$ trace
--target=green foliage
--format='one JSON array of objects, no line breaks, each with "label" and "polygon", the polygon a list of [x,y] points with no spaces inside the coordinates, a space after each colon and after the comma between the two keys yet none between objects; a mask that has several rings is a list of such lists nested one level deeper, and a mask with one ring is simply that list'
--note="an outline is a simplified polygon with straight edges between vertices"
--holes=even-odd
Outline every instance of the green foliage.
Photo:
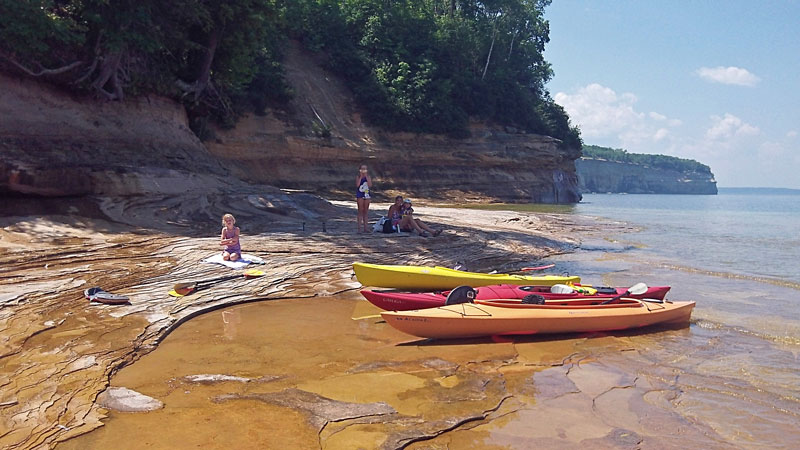
[{"label": "green foliage", "polygon": [[[170,2],[154,0],[0,0],[0,69],[20,72],[33,76],[47,76],[50,81],[72,89],[84,89],[113,100],[120,100],[125,95],[154,92],[183,99],[192,118],[200,116],[212,119],[224,125],[233,125],[241,112],[249,110],[264,113],[267,105],[285,105],[292,94],[283,78],[279,50],[283,44],[278,0],[177,0]],[[204,119],[191,122],[205,124]]]},{"label": "green foliage", "polygon": [[552,77],[551,67],[543,58],[544,45],[549,41],[549,26],[542,13],[550,0],[506,0],[480,1],[414,0],[398,1],[376,0],[298,0],[287,4],[287,25],[292,35],[300,37],[308,49],[325,52],[329,57],[329,67],[345,80],[366,112],[367,120],[388,129],[465,135],[469,116],[559,138],[566,147],[578,148],[581,142],[578,129],[570,125],[568,116],[549,96],[543,85]]},{"label": "green foliage", "polygon": [[590,145],[584,145],[582,148],[584,157],[612,161],[636,164],[650,167],[683,172],[693,172],[711,174],[710,167],[694,160],[678,158],[673,156],[661,155],[628,153],[626,150]]},{"label": "green foliage", "polygon": [[352,91],[368,122],[386,129],[466,136],[470,117],[559,138],[565,147],[576,148],[581,144],[579,130],[571,125],[565,111],[553,102],[544,86],[554,73],[542,56],[549,37],[549,25],[542,15],[549,0],[215,0],[0,0],[0,69],[41,76],[70,89],[79,88],[112,99],[151,92],[174,96],[184,103],[199,134],[206,133],[208,119],[230,127],[245,110],[264,114],[268,108],[286,106],[292,96],[280,62],[287,37],[300,40],[306,48],[324,55],[327,67],[341,78]]},{"label": "green foliage", "polygon": [[70,12],[70,8],[66,6],[60,6],[60,2],[49,0],[0,0],[0,49],[24,61],[38,59],[44,63],[64,63],[63,54],[60,48],[81,45],[84,39],[82,24],[75,21]]}]

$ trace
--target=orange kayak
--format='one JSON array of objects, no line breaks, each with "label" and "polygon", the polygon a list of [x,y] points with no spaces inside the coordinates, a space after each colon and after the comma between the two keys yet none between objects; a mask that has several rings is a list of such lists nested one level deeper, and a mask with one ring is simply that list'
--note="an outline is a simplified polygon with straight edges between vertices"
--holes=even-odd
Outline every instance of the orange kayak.
[{"label": "orange kayak", "polygon": [[384,320],[393,327],[405,333],[424,338],[459,338],[498,335],[564,333],[619,330],[643,327],[657,324],[684,325],[688,324],[695,302],[687,301],[653,303],[624,297],[617,302],[603,305],[593,304],[591,300],[580,300],[548,302],[543,305],[523,304],[518,300],[477,300],[473,303],[464,303],[420,310],[402,311],[387,311],[380,313]]}]

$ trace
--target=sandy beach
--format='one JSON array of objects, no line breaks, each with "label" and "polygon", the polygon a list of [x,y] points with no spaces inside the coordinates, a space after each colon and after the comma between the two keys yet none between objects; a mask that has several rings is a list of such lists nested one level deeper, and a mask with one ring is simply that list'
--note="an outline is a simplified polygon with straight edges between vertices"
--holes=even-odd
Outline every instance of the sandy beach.
[{"label": "sandy beach", "polygon": [[[199,262],[216,252],[215,223],[198,226],[170,225],[156,230],[87,218],[82,211],[54,216],[12,216],[4,218],[0,243],[5,249],[0,284],[2,349],[0,446],[11,448],[197,448],[523,448],[538,446],[565,448],[684,448],[688,445],[720,448],[792,442],[793,426],[768,409],[770,405],[790,411],[796,406],[789,400],[728,395],[732,379],[702,368],[720,355],[720,336],[702,328],[558,336],[491,338],[442,342],[421,340],[400,333],[375,316],[379,310],[361,298],[351,267],[352,261],[453,266],[459,262],[476,271],[507,271],[548,258],[563,269],[581,243],[603,242],[611,231],[624,231],[627,225],[554,212],[489,211],[414,204],[422,221],[447,230],[439,237],[355,233],[355,211],[353,202],[333,202],[325,207],[325,232],[321,221],[280,216],[254,224],[241,218],[244,251],[264,259],[265,277],[230,281],[179,299],[166,294],[175,283],[229,275],[231,269]],[[96,285],[131,298],[129,306],[92,305],[81,296],[84,288]],[[389,204],[372,204],[373,218]],[[737,407],[748,414],[730,415]]]}]

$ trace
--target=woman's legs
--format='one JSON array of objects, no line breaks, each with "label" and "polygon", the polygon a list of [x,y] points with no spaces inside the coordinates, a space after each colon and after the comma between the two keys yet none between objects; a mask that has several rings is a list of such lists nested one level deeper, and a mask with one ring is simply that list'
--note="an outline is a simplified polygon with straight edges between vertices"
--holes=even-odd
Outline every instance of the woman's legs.
[{"label": "woman's legs", "polygon": [[362,222],[363,226],[363,230],[365,233],[368,232],[368,213],[371,199],[365,198],[364,201]]},{"label": "woman's legs", "polygon": [[357,198],[358,213],[357,218],[357,232],[361,233],[362,226],[363,210],[365,209],[364,206],[364,202],[367,200],[363,198]]},{"label": "woman's legs", "polygon": [[399,225],[401,230],[415,230],[419,233],[422,233],[424,230],[417,224],[417,220],[413,219],[412,215],[405,215],[402,219]]},{"label": "woman's legs", "polygon": [[418,226],[419,228],[423,229],[428,232],[432,234],[435,233],[435,230],[426,225],[419,219],[414,219],[414,221]]}]

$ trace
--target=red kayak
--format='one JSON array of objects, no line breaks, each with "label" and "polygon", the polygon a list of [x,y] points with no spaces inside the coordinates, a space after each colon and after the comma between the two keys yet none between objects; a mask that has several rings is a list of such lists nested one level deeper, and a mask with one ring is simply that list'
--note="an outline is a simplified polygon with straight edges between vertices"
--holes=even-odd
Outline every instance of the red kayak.
[{"label": "red kayak", "polygon": [[[514,299],[521,299],[532,294],[539,294],[547,300],[586,298],[609,299],[625,293],[628,289],[624,287],[611,287],[593,288],[598,290],[593,294],[583,294],[578,292],[566,293],[557,293],[551,292],[551,286],[524,286],[504,284],[476,288],[475,300]],[[370,302],[383,310],[394,311],[400,311],[430,308],[444,306],[449,291],[417,293],[402,292],[393,290],[362,290],[361,294]],[[663,300],[670,289],[669,285],[649,287],[645,293],[640,295],[627,295],[631,298]]]}]

